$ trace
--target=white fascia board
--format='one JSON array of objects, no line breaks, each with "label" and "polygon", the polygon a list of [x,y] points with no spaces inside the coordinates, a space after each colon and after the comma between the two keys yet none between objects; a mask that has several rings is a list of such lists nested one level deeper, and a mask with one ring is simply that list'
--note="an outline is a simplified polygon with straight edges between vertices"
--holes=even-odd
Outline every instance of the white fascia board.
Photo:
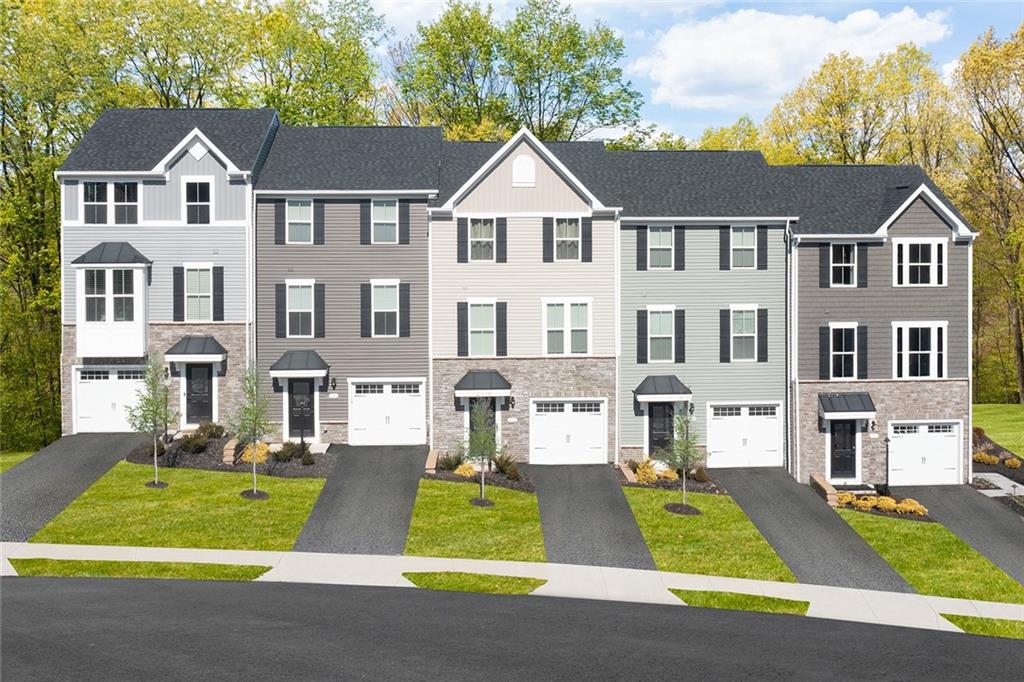
[{"label": "white fascia board", "polygon": [[489,390],[473,389],[469,389],[465,390],[455,390],[455,397],[459,398],[478,397],[507,397],[511,395],[511,389],[493,389]]},{"label": "white fascia board", "polygon": [[309,195],[342,196],[425,196],[429,198],[435,197],[438,191],[437,189],[365,190],[333,190],[327,189],[293,190],[256,189],[253,194],[261,196],[300,196]]},{"label": "white fascia board", "polygon": [[870,241],[885,242],[889,238],[885,235],[873,234],[794,234],[792,238],[797,245],[801,241],[819,241],[840,242],[863,241]]},{"label": "white fascia board", "polygon": [[191,355],[183,354],[169,354],[164,356],[165,361],[179,363],[192,363],[215,362],[222,362],[225,358],[225,354],[195,354]]},{"label": "white fascia board", "polygon": [[635,396],[636,401],[642,403],[654,403],[677,402],[687,402],[692,400],[692,394],[646,394]]},{"label": "white fascia board", "polygon": [[[150,263],[68,263],[68,265],[74,269],[79,269],[83,268],[90,269],[104,268],[127,269],[142,269],[149,268],[153,265]],[[99,227],[103,227],[101,224]]]},{"label": "white fascia board", "polygon": [[155,165],[151,172],[165,172],[169,163],[181,153],[194,138],[198,138],[206,147],[208,151],[216,154],[225,164],[229,175],[242,175],[246,173],[238,168],[229,157],[228,157],[205,136],[197,126],[186,135],[182,139],[172,150]]},{"label": "white fascia board", "polygon": [[674,222],[702,224],[707,223],[741,223],[745,224],[764,223],[776,223],[783,224],[798,221],[798,217],[790,216],[671,216],[621,216],[620,221],[641,222]]},{"label": "white fascia board", "polygon": [[69,178],[73,179],[79,177],[97,178],[112,177],[155,177],[166,178],[166,173],[162,171],[64,171],[58,170],[54,172],[55,178]]},{"label": "white fascia board", "polygon": [[978,235],[971,231],[966,224],[956,216],[949,206],[938,198],[923,182],[875,232],[875,235],[886,235],[890,226],[895,222],[916,199],[922,196],[936,209],[940,211],[956,228],[955,233],[958,238],[968,238],[973,240]]},{"label": "white fascia board", "polygon": [[322,369],[320,370],[270,370],[269,373],[272,378],[307,378],[324,377],[328,374],[326,369]]},{"label": "white fascia board", "polygon": [[875,419],[877,413],[873,411],[853,412],[832,412],[826,413],[819,408],[819,414],[823,419],[832,420],[868,419]]}]

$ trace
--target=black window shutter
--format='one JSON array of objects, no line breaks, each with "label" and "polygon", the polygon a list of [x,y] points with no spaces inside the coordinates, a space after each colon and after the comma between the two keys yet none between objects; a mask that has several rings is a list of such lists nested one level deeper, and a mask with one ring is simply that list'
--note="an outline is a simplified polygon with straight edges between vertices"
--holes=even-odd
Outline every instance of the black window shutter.
[{"label": "black window shutter", "polygon": [[675,336],[674,363],[685,363],[685,311],[676,309],[674,315],[674,334]]},{"label": "black window shutter", "polygon": [[856,331],[857,372],[857,379],[868,379],[868,330],[867,326],[859,325]]},{"label": "black window shutter", "polygon": [[372,294],[370,283],[360,283],[360,336],[363,338],[368,338],[372,336],[372,302],[371,298]]},{"label": "black window shutter", "polygon": [[592,262],[592,217],[583,217],[581,220],[581,258],[582,262]]},{"label": "black window shutter", "polygon": [[224,321],[224,268],[221,266],[214,266],[212,274],[213,278],[212,287],[213,321]]},{"label": "black window shutter", "polygon": [[869,249],[866,244],[861,243],[856,245],[857,273],[857,288],[866,288],[868,284],[868,255]]},{"label": "black window shutter", "polygon": [[719,238],[720,256],[719,269],[725,271],[731,269],[731,230],[730,226],[720,226],[719,231]]},{"label": "black window shutter", "polygon": [[497,302],[495,310],[496,351],[496,356],[507,356],[507,302]]},{"label": "black window shutter", "polygon": [[647,226],[636,226],[636,267],[637,271],[646,271],[648,267],[647,257],[648,253],[648,235]]},{"label": "black window shutter", "polygon": [[321,245],[325,244],[325,204],[323,200],[314,200],[313,205],[313,241],[314,245]]},{"label": "black window shutter", "polygon": [[646,310],[637,310],[637,339],[636,352],[638,364],[646,364],[648,360],[648,319]]},{"label": "black window shutter", "polygon": [[286,243],[285,233],[286,227],[285,217],[286,203],[284,200],[274,200],[274,244],[282,245]]},{"label": "black window shutter", "polygon": [[314,283],[314,338],[325,338],[325,284],[321,283]]},{"label": "black window shutter", "polygon": [[287,334],[287,304],[286,297],[287,295],[286,284],[282,283],[275,284],[275,336],[278,338],[284,338]]},{"label": "black window shutter", "polygon": [[731,340],[730,313],[730,309],[720,309],[720,362],[727,363],[731,362]]},{"label": "black window shutter", "polygon": [[819,329],[819,379],[823,380],[827,380],[831,378],[830,363],[830,330],[828,326],[821,326]]},{"label": "black window shutter", "polygon": [[767,270],[768,264],[768,258],[767,254],[768,248],[768,228],[765,226],[757,226],[756,231],[756,269],[761,270]]},{"label": "black window shutter", "polygon": [[903,244],[896,244],[897,262],[897,266],[896,270],[897,274],[897,285],[904,285],[903,277],[904,251]]},{"label": "black window shutter", "polygon": [[543,262],[554,262],[554,219],[546,216],[543,220]]},{"label": "black window shutter", "polygon": [[676,225],[673,230],[674,262],[674,270],[680,271],[685,270],[685,227],[682,225]]},{"label": "black window shutter", "polygon": [[819,288],[829,288],[831,283],[831,245],[827,243],[819,245]]},{"label": "black window shutter", "polygon": [[371,245],[371,200],[365,199],[360,201],[360,245]]},{"label": "black window shutter", "polygon": [[173,321],[184,321],[184,268],[180,266],[173,267],[172,274],[173,302]]},{"label": "black window shutter", "polygon": [[469,339],[468,320],[468,302],[457,302],[457,354],[460,358],[468,356]]},{"label": "black window shutter", "polygon": [[399,200],[398,205],[398,238],[399,244],[410,244],[410,202],[407,200]]},{"label": "black window shutter", "polygon": [[757,362],[762,363],[768,361],[768,310],[764,308],[758,308],[757,313],[756,329],[757,341]]},{"label": "black window shutter", "polygon": [[496,245],[495,252],[496,262],[501,263],[507,262],[507,218],[500,217],[495,220],[495,231]]},{"label": "black window shutter", "polygon": [[464,263],[468,262],[468,220],[465,218],[458,218],[457,223],[457,263]]},{"label": "black window shutter", "polygon": [[410,284],[403,282],[399,284],[399,337],[410,337],[410,319],[411,315],[410,304]]}]

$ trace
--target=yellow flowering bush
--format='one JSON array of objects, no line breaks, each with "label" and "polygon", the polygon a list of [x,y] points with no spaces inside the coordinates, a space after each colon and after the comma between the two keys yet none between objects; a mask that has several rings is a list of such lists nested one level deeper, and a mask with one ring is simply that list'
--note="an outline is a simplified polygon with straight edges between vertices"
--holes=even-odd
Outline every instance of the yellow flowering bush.
[{"label": "yellow flowering bush", "polygon": [[839,505],[844,506],[852,504],[856,500],[856,496],[854,493],[846,492],[839,492],[837,495],[837,501]]},{"label": "yellow flowering bush", "polygon": [[973,462],[991,465],[999,465],[1000,459],[998,456],[978,451],[972,455]]},{"label": "yellow flowering bush", "polygon": [[1021,460],[1015,457],[1009,457],[1003,461],[1003,465],[1008,468],[1013,469],[1019,469],[1021,466]]},{"label": "yellow flowering bush", "polygon": [[262,442],[247,444],[244,448],[241,457],[242,461],[249,464],[262,464],[266,462],[269,454],[269,444]]},{"label": "yellow flowering bush", "polygon": [[896,512],[900,514],[907,514],[923,516],[927,514],[927,508],[917,501],[911,498],[906,498],[898,503],[896,506]]},{"label": "yellow flowering bush", "polygon": [[651,460],[648,459],[641,462],[638,465],[635,473],[637,482],[646,485],[652,485],[658,481],[658,475]]},{"label": "yellow flowering bush", "polygon": [[477,472],[473,465],[467,462],[464,462],[457,467],[454,471],[455,475],[466,478],[472,478],[476,476]]},{"label": "yellow flowering bush", "polygon": [[675,481],[679,479],[679,476],[676,470],[669,468],[663,470],[658,472],[658,478],[662,480],[671,481]]},{"label": "yellow flowering bush", "polygon": [[874,507],[880,511],[892,513],[896,511],[897,507],[897,503],[896,500],[888,496],[879,496]]}]

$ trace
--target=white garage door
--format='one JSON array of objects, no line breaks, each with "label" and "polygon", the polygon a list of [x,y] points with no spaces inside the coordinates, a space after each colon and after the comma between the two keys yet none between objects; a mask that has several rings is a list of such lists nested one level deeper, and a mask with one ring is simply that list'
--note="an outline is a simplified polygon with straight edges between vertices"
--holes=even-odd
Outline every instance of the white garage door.
[{"label": "white garage door", "polygon": [[530,415],[530,463],[541,464],[586,464],[605,463],[607,459],[607,410],[606,401],[602,399],[578,399],[573,401],[555,400],[535,400],[531,402]]},{"label": "white garage door", "polygon": [[958,423],[889,423],[890,433],[889,484],[894,486],[905,485],[930,485],[955,484],[959,482],[959,463],[961,448],[960,427]]},{"label": "white garage door", "polygon": [[708,405],[708,426],[707,431],[708,467],[741,467],[782,466],[782,409],[777,403],[753,404]]},{"label": "white garage door", "polygon": [[132,430],[128,422],[126,407],[134,404],[137,398],[137,391],[141,388],[143,370],[138,368],[124,369],[81,369],[77,371],[75,379],[76,423],[75,432],[127,432]]},{"label": "white garage door", "polygon": [[425,408],[425,382],[421,379],[404,381],[387,382],[352,380],[349,385],[349,424],[348,443],[354,445],[420,445],[426,443]]}]

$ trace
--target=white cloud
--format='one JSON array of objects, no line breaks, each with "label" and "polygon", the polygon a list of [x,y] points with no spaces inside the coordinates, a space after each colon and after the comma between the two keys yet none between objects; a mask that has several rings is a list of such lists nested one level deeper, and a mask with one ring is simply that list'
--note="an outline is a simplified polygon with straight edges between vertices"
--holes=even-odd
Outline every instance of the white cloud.
[{"label": "white cloud", "polygon": [[959,59],[954,59],[942,65],[941,70],[942,80],[948,85],[952,85],[956,69],[959,64]]},{"label": "white cloud", "polygon": [[945,11],[937,10],[922,15],[912,8],[906,8],[883,16],[871,9],[856,11],[837,21],[807,14],[788,15],[745,9],[718,15],[706,20],[677,22],[662,35],[648,54],[635,60],[628,69],[631,74],[654,82],[651,102],[677,108],[734,108],[748,110],[766,109],[817,67],[827,54],[844,51],[869,60],[901,43],[912,41],[921,46],[942,40],[951,34]]},{"label": "white cloud", "polygon": [[394,32],[393,39],[404,39],[409,35],[415,32],[419,22],[428,23],[440,15],[444,7],[444,3],[438,0],[372,0],[372,5],[377,12],[383,15],[386,23]]}]

